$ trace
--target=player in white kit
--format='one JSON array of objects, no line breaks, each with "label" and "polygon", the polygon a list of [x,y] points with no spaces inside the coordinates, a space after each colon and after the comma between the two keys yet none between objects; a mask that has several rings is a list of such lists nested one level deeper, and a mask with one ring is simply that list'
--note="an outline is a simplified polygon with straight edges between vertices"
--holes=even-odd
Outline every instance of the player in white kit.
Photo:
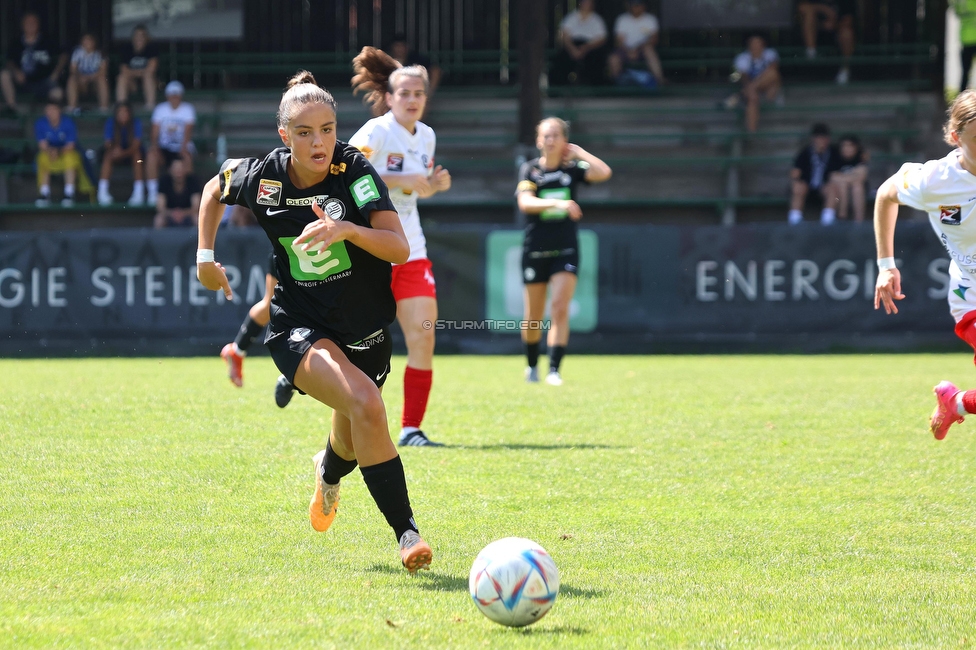
[{"label": "player in white kit", "polygon": [[[900,274],[894,260],[894,234],[899,205],[907,205],[926,212],[932,226],[951,259],[949,268],[950,282],[948,297],[949,308],[956,322],[955,333],[976,349],[976,91],[967,90],[958,95],[950,107],[944,130],[946,143],[957,147],[944,158],[923,163],[905,163],[898,172],[882,184],[877,193],[874,219],[879,271],[874,302],[875,309],[883,306],[887,314],[898,313],[895,301],[903,299]],[[930,420],[930,429],[937,440],[944,438],[953,423],[962,422],[965,414],[976,413],[976,390],[961,391],[949,381],[943,381],[933,388],[938,402]]]},{"label": "player in white kit", "polygon": [[365,92],[364,100],[376,117],[365,123],[348,141],[365,155],[388,187],[410,247],[410,254],[407,263],[393,266],[392,287],[397,306],[397,319],[404,334],[408,355],[404,376],[404,401],[399,446],[436,446],[420,428],[426,409],[432,383],[432,365],[434,346],[434,326],[437,320],[436,288],[416,201],[451,188],[451,176],[447,170],[434,164],[436,138],[433,129],[419,121],[425,110],[429,86],[428,74],[423,66],[403,66],[377,48],[365,47],[353,61],[355,75],[352,80],[354,92]]}]

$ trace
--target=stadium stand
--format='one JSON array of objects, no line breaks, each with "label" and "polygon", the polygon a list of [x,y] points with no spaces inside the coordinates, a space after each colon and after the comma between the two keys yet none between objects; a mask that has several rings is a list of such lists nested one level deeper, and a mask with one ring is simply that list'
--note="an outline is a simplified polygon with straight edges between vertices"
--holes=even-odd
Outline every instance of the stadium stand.
[{"label": "stadium stand", "polygon": [[[655,92],[609,86],[547,88],[542,113],[562,117],[572,123],[571,139],[602,157],[615,169],[613,182],[585,190],[581,199],[589,221],[631,223],[732,223],[784,219],[787,202],[788,172],[793,156],[815,121],[826,121],[836,133],[856,133],[872,155],[869,193],[905,159],[924,159],[925,148],[938,139],[932,130],[941,116],[938,98],[919,70],[935,61],[934,47],[926,42],[861,46],[852,64],[861,79],[872,76],[872,69],[897,67],[905,72],[896,80],[854,82],[845,86],[813,81],[786,83],[785,106],[763,106],[762,128],[755,135],[744,132],[740,110],[724,110],[719,102],[732,88],[725,78],[738,47],[661,47],[664,68],[708,81],[673,83]],[[516,142],[518,106],[514,84],[444,86],[438,93],[426,119],[438,131],[438,163],[454,171],[454,189],[427,202],[425,219],[511,223],[513,216],[513,183],[519,162],[532,151],[521,151]],[[273,82],[303,66],[324,78],[348,79],[350,53],[183,53],[161,55],[161,77],[194,80],[216,79],[214,90],[189,90],[186,98],[197,107],[196,144],[200,152],[199,173],[205,177],[217,170],[217,152],[231,156],[259,155],[277,144],[271,127],[280,91]],[[0,166],[0,229],[21,223],[41,224],[35,219],[33,169],[28,154],[15,164]],[[471,50],[431,53],[451,80],[504,76],[518,69],[515,51]],[[370,115],[339,81],[329,84],[339,102],[339,136],[348,138]],[[14,151],[31,150],[30,115],[0,119],[0,147]],[[781,47],[783,71],[836,68],[839,58],[827,47],[815,61],[803,57],[801,48]],[[104,116],[83,114],[77,118],[83,149],[99,149]],[[119,222],[143,225],[150,210],[128,209]],[[104,223],[113,209],[83,208]],[[132,187],[126,170],[118,170],[119,183]],[[128,189],[112,187],[112,194],[121,197]]]}]

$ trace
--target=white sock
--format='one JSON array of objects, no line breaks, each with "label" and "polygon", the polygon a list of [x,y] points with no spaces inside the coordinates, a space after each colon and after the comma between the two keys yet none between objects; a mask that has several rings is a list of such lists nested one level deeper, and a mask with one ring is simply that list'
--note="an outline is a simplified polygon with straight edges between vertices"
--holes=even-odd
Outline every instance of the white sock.
[{"label": "white sock", "polygon": [[829,208],[824,208],[821,213],[821,225],[830,225],[834,223],[836,216],[836,210]]},{"label": "white sock", "polygon": [[40,196],[47,199],[50,195],[50,186],[46,184],[40,186],[39,190]]},{"label": "white sock", "polygon": [[74,194],[74,190],[75,188],[73,184],[65,184],[64,191],[66,198],[72,198]]},{"label": "white sock", "polygon": [[965,409],[963,403],[963,397],[965,391],[960,391],[956,396],[956,406],[958,415],[963,416],[968,415],[968,413]]},{"label": "white sock", "polygon": [[410,434],[415,432],[420,431],[420,429],[416,427],[403,427],[401,430],[401,436],[409,435]]},{"label": "white sock", "polygon": [[100,179],[98,185],[98,190],[99,194],[107,194],[109,187],[109,180],[105,179]]},{"label": "white sock", "polygon": [[141,180],[135,180],[133,188],[133,193],[140,194],[144,193],[145,187],[145,182]]},{"label": "white sock", "polygon": [[150,194],[158,194],[158,179],[150,179],[146,181],[146,186]]},{"label": "white sock", "polygon": [[803,215],[801,210],[791,209],[788,215],[788,221],[792,226],[799,223],[803,220]]}]

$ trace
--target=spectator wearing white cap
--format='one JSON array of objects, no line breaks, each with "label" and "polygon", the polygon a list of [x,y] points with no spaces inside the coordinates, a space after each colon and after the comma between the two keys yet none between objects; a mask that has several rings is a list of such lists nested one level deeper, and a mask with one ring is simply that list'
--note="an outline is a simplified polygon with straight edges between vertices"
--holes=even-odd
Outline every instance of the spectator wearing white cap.
[{"label": "spectator wearing white cap", "polygon": [[182,159],[188,173],[192,172],[195,150],[192,140],[193,128],[196,118],[195,111],[192,105],[183,101],[184,85],[176,80],[169,82],[165,88],[166,101],[156,106],[151,117],[152,127],[150,141],[150,148],[147,162],[146,199],[150,205],[155,204],[159,186],[158,177],[160,167],[168,169],[174,159]]}]

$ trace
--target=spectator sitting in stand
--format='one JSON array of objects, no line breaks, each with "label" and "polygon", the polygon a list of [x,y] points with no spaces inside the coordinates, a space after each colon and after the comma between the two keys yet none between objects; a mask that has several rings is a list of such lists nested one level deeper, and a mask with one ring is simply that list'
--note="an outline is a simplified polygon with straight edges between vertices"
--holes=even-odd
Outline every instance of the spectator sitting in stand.
[{"label": "spectator sitting in stand", "polygon": [[[658,20],[654,15],[647,13],[644,0],[627,0],[628,11],[617,17],[614,28],[616,50],[609,57],[609,75],[619,84],[633,83],[632,79],[636,79],[640,85],[660,85],[666,81],[656,49],[659,31]],[[643,62],[654,78],[652,83],[644,83],[640,78],[644,75],[633,74],[643,72],[633,67]]]},{"label": "spectator sitting in stand", "polygon": [[71,56],[67,89],[68,113],[76,115],[80,112],[78,102],[80,92],[88,92],[94,90],[98,100],[99,110],[107,112],[109,108],[109,91],[107,73],[107,61],[97,47],[97,39],[91,34],[86,34],[81,37],[80,45],[76,47]]},{"label": "spectator sitting in stand", "polygon": [[818,28],[836,32],[837,43],[843,58],[843,63],[836,77],[836,84],[847,84],[850,77],[849,62],[853,54],[855,46],[855,35],[854,26],[855,22],[856,0],[800,0],[797,6],[807,58],[812,59],[817,56],[816,39]]},{"label": "spectator sitting in stand", "polygon": [[558,41],[562,46],[554,59],[550,79],[552,84],[579,83],[585,85],[595,85],[603,81],[606,54],[607,30],[602,17],[594,11],[595,0],[580,0],[577,10],[566,15],[561,22]]},{"label": "spectator sitting in stand", "polygon": [[201,186],[196,176],[188,172],[181,158],[175,158],[170,164],[169,173],[160,180],[156,206],[157,212],[154,219],[154,228],[161,228],[172,226],[196,226],[201,196]]},{"label": "spectator sitting in stand", "polygon": [[0,84],[7,112],[17,112],[16,95],[19,90],[28,91],[36,101],[43,102],[53,99],[60,101],[63,96],[57,82],[66,67],[67,56],[47,44],[40,30],[40,23],[37,14],[28,12],[23,15],[21,23],[22,36],[7,52],[5,68],[0,73]]},{"label": "spectator sitting in stand", "polygon": [[120,47],[120,68],[116,85],[116,102],[127,102],[129,93],[136,89],[137,81],[141,81],[146,110],[152,110],[156,105],[158,50],[156,44],[151,42],[148,30],[144,25],[137,25],[132,32],[131,43],[126,43]]},{"label": "spectator sitting in stand", "polygon": [[169,167],[173,160],[182,159],[186,173],[193,173],[193,157],[195,150],[192,140],[193,129],[195,122],[195,111],[192,105],[182,101],[184,86],[178,81],[170,81],[165,88],[165,92],[167,101],[159,104],[152,113],[152,125],[147,164],[147,202],[151,205],[156,203],[159,169]]},{"label": "spectator sitting in stand", "polygon": [[50,174],[64,174],[64,198],[61,203],[65,207],[73,205],[74,201],[76,180],[82,193],[90,193],[91,189],[77,147],[78,140],[76,126],[71,118],[63,115],[59,102],[51,100],[46,104],[43,115],[36,120],[34,127],[36,141],[39,150],[36,157],[37,177],[39,196],[35,203],[39,207],[46,207],[50,205]]},{"label": "spectator sitting in stand", "polygon": [[733,109],[743,100],[746,106],[745,117],[747,131],[753,132],[757,131],[760,109],[760,102],[763,97],[779,104],[783,103],[781,76],[779,72],[779,56],[775,50],[767,47],[764,38],[758,35],[754,35],[749,38],[746,51],[739,54],[734,61],[735,73],[741,83],[740,92],[729,97],[725,102],[725,108]]},{"label": "spectator sitting in stand", "polygon": [[838,200],[838,218],[847,220],[849,203],[853,205],[853,217],[855,222],[862,222],[865,218],[866,186],[868,171],[869,154],[862,148],[860,141],[856,135],[844,135],[840,140],[839,145],[840,161],[838,170],[833,173],[830,181],[837,185]]},{"label": "spectator sitting in stand", "polygon": [[98,202],[102,205],[112,204],[114,200],[109,191],[109,187],[113,163],[130,161],[133,168],[134,184],[132,193],[127,202],[131,206],[142,206],[145,200],[144,167],[144,152],[142,144],[142,127],[141,120],[133,116],[131,108],[126,102],[117,105],[113,116],[106,121],[104,132],[104,147],[100,177],[98,185]]},{"label": "spectator sitting in stand", "polygon": [[[839,149],[830,142],[830,131],[826,124],[818,123],[813,125],[811,132],[811,143],[802,149],[796,156],[791,173],[792,192],[788,220],[791,225],[795,225],[803,221],[803,209],[809,197],[818,196],[822,198],[821,224],[826,225],[832,224],[836,218],[837,192],[837,185],[832,182],[832,175],[841,168],[841,159]],[[816,193],[811,194],[810,189]]]}]

